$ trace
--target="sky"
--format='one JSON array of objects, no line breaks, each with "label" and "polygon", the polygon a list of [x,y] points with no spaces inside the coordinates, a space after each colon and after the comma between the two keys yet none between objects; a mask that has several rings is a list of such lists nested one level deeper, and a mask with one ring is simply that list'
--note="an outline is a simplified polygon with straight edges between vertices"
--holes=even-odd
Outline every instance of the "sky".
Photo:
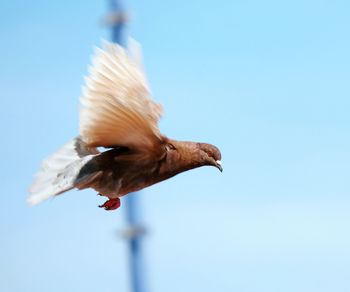
[{"label": "sky", "polygon": [[[129,0],[124,4],[130,12],[130,23],[126,33],[142,44],[145,67],[154,97],[165,107],[165,114],[160,123],[161,132],[174,139],[211,142],[222,149],[224,172],[220,173],[214,168],[200,168],[180,175],[142,191],[139,195],[141,216],[148,231],[144,244],[145,287],[149,292],[208,291],[273,292],[350,291],[348,272],[350,268],[350,188],[349,179],[350,157],[350,86],[349,2],[339,0],[249,1],[143,1]],[[27,190],[42,160],[78,133],[78,113],[80,92],[94,48],[110,37],[108,29],[102,23],[108,9],[106,1],[13,1],[0,1],[0,34],[2,39],[0,49],[0,120],[2,166],[0,170],[2,184],[0,214],[0,291],[129,291],[127,245],[120,235],[125,225],[125,207],[110,213],[96,207],[104,201],[91,190],[73,191],[35,207],[26,205]]]}]

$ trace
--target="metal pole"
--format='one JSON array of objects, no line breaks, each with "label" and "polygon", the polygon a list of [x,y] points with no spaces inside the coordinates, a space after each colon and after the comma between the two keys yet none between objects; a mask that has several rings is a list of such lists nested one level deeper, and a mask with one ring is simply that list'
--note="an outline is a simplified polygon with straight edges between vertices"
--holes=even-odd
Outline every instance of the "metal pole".
[{"label": "metal pole", "polygon": [[133,292],[140,292],[145,291],[144,282],[142,276],[143,276],[142,267],[142,245],[141,238],[145,232],[144,228],[140,224],[139,219],[137,215],[139,214],[138,205],[139,207],[138,194],[136,193],[128,195],[126,202],[126,215],[129,226],[129,230],[128,234],[130,254],[130,261],[131,283]]},{"label": "metal pole", "polygon": [[[124,203],[126,207],[126,214],[127,228],[123,233],[128,241],[129,249],[129,263],[131,282],[131,288],[133,292],[145,292],[145,286],[143,282],[142,261],[142,245],[141,238],[144,234],[145,230],[142,226],[139,217],[139,206],[138,195],[136,192],[125,197]],[[123,31],[127,20],[127,16],[119,0],[110,0],[110,13],[107,18],[107,23],[109,23],[112,29],[112,41],[122,45],[125,43],[123,35]]]},{"label": "metal pole", "polygon": [[118,0],[110,0],[110,12],[106,19],[107,23],[111,25],[112,31],[112,36],[111,34],[112,41],[117,43],[123,46],[125,42],[124,43],[124,38],[123,33],[125,26],[127,18],[127,16],[120,1]]}]

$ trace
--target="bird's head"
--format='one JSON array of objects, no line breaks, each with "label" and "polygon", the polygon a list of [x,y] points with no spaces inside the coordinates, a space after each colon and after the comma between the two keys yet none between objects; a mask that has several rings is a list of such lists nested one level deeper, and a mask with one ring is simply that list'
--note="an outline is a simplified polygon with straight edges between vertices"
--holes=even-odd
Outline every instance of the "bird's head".
[{"label": "bird's head", "polygon": [[210,144],[204,143],[197,143],[197,147],[199,148],[201,159],[205,165],[213,166],[217,168],[218,168],[222,173],[223,169],[221,162],[221,153],[219,149],[215,146]]}]

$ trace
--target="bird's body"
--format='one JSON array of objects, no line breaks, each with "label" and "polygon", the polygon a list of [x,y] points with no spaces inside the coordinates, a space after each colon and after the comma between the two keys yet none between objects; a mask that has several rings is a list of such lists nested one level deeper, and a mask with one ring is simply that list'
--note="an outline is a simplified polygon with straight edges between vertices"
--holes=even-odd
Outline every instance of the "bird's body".
[{"label": "bird's body", "polygon": [[[116,209],[120,204],[119,197],[137,191],[188,170],[205,165],[212,165],[222,170],[220,161],[221,157],[220,151],[214,146],[209,144],[192,142],[183,142],[169,139],[160,133],[157,124],[162,111],[162,107],[151,99],[148,87],[140,64],[126,54],[124,50],[117,45],[107,44],[106,51],[99,51],[93,65],[90,69],[90,76],[86,80],[86,86],[83,91],[80,127],[80,136],[72,140],[43,162],[41,169],[30,190],[29,203],[34,204],[74,188],[82,189],[91,188],[95,190],[100,194],[109,198],[107,202],[101,206],[108,210]],[[105,147],[105,151],[100,152],[97,147]]]}]

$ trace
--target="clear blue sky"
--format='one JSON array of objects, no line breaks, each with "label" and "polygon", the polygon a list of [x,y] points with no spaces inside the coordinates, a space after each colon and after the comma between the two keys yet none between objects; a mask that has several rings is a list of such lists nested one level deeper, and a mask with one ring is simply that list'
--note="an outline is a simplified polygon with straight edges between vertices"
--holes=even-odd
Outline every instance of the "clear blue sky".
[{"label": "clear blue sky", "polygon": [[[209,291],[271,292],[350,291],[349,271],[350,267],[350,182],[349,178],[350,162],[350,37],[349,2],[337,0],[283,1],[136,1],[126,3],[133,19],[128,32],[143,45],[146,69],[155,98],[164,105],[166,113],[161,123],[161,131],[172,138],[211,142],[222,149],[224,168],[223,175],[213,168],[203,168],[186,173],[141,192],[142,215],[150,231],[146,241],[147,263],[147,284],[150,292]],[[78,133],[78,98],[93,48],[110,35],[100,22],[107,9],[106,1],[0,1],[0,24],[0,110],[2,203],[0,207],[0,291],[128,291],[126,258],[127,250],[125,244],[116,234],[124,225],[124,208],[112,214],[95,207],[104,200],[97,197],[93,191],[72,192],[33,208],[25,205],[26,191],[42,159]]]}]

